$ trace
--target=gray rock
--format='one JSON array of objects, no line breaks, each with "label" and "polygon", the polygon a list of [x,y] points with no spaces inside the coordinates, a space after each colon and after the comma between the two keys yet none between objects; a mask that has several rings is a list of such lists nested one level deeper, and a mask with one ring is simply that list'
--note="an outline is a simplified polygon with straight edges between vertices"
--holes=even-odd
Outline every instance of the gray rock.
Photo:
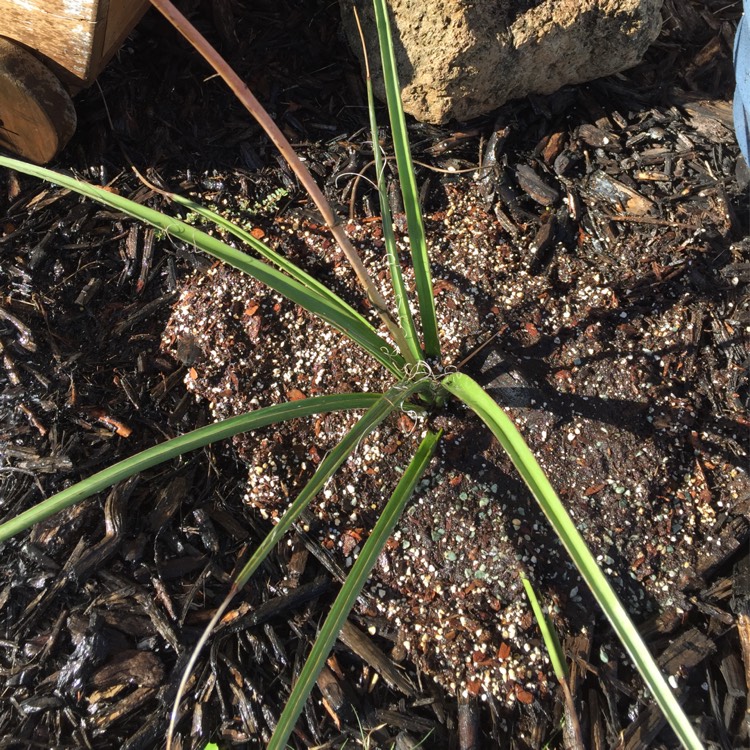
[{"label": "gray rock", "polygon": [[[534,93],[548,94],[567,84],[579,83],[624,70],[637,64],[660,31],[662,0],[389,0],[394,41],[406,111],[421,121],[441,124],[453,118],[462,121],[487,113],[511,99]],[[351,6],[356,5],[364,26],[377,95],[384,97],[371,0],[340,0],[346,33],[354,50],[362,53]]]}]

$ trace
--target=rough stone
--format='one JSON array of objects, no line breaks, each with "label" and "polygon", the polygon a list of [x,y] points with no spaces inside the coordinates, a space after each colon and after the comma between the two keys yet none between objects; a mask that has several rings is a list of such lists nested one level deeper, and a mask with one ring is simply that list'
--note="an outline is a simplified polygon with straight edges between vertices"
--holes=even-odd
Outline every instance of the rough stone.
[{"label": "rough stone", "polygon": [[[550,94],[564,85],[580,83],[624,70],[637,64],[660,31],[662,0],[389,0],[394,42],[406,111],[421,121],[441,124],[451,119],[464,121],[489,112],[511,99],[533,94]],[[383,96],[371,0],[340,0],[346,32],[354,49],[362,53],[351,6],[356,5],[363,22],[377,95]]]}]

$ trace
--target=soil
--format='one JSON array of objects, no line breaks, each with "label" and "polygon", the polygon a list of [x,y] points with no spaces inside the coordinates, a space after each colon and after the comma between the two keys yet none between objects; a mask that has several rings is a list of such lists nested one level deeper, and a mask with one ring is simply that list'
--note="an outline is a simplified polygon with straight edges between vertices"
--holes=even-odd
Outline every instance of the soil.
[{"label": "soil", "polygon": [[[707,746],[747,747],[748,595],[747,581],[750,318],[747,174],[731,133],[731,40],[742,3],[667,1],[663,33],[641,66],[617,76],[508,105],[485,119],[440,129],[412,123],[444,352],[434,374],[458,368],[479,380],[515,420],[682,698]],[[452,405],[444,413],[421,415],[405,409],[365,441],[235,603],[197,667],[179,728],[183,747],[264,747],[336,590],[427,426],[445,430],[438,454],[379,562],[291,739],[297,748],[370,741],[370,747],[567,747],[561,695],[519,581],[523,571],[549,606],[572,666],[571,686],[588,747],[676,747],[601,615],[504,454],[475,417]],[[304,395],[388,388],[388,376],[339,335],[260,285],[120,215],[33,179],[3,173],[0,261],[0,508],[5,519],[115,460],[215,419]],[[328,415],[267,429],[180,459],[59,514],[5,545],[0,601],[3,622],[0,730],[6,747],[159,747],[189,648],[228,590],[231,576],[357,415]],[[79,133],[56,165],[166,211],[175,210],[133,175],[130,166],[237,219],[371,315],[320,219],[259,130],[160,19],[148,15],[94,88],[78,97]],[[228,2],[187,4],[193,18],[272,111],[347,219],[350,235],[387,293],[377,201],[365,177],[372,154],[357,64],[340,39],[336,7],[320,3],[256,2],[252,10]],[[398,197],[393,194],[408,284],[410,277]]]}]

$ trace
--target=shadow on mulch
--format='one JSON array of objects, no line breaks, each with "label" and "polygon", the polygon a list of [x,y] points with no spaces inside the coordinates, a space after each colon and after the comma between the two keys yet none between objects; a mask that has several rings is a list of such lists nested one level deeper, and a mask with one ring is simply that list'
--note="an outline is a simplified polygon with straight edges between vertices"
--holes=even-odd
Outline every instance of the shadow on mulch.
[{"label": "shadow on mulch", "polygon": [[[724,748],[747,746],[748,602],[748,328],[750,324],[748,208],[731,127],[731,41],[741,3],[666,0],[664,31],[640,67],[617,76],[506,106],[494,116],[450,129],[412,125],[435,265],[436,289],[450,360],[479,378],[516,419],[676,684],[707,743]],[[274,357],[295,339],[275,329],[261,289],[120,215],[19,175],[2,174],[0,239],[0,508],[6,518],[114,461],[226,414],[287,397],[291,386],[312,396],[312,370],[298,372],[288,388],[274,380]],[[376,747],[566,746],[559,729],[561,708],[541,654],[526,675],[517,656],[540,651],[533,621],[523,612],[512,630],[494,626],[511,612],[519,565],[557,609],[556,621],[573,661],[572,687],[591,747],[675,747],[625,660],[492,442],[473,432],[460,414],[449,414],[428,504],[417,497],[398,533],[399,554],[380,566],[335,650],[291,741],[297,748],[369,741]],[[248,484],[248,466],[324,453],[339,424],[328,432],[297,425],[185,457],[55,516],[4,547],[0,588],[3,747],[161,747],[169,708],[190,647],[277,509],[300,476],[279,492]],[[163,200],[133,178],[129,165],[230,211],[242,212],[287,252],[358,300],[295,182],[258,129],[165,23],[149,14],[94,88],[78,97],[79,131],[56,165],[159,208]],[[352,216],[352,232],[373,267],[379,266],[375,195],[356,175],[370,161],[363,90],[354,60],[340,41],[336,4],[282,2],[190,4],[196,22],[229,58],[301,150],[333,200]],[[330,532],[322,505],[254,578],[199,663],[180,727],[184,746],[264,746],[367,520]],[[413,426],[406,415],[380,435],[386,450],[380,475],[366,474],[359,493],[375,499],[407,451]],[[477,586],[476,568],[451,558],[450,536],[472,528],[477,549],[498,548],[496,589]],[[262,312],[257,327],[205,320],[221,306],[219,279],[228,305],[252,299]],[[469,483],[461,471],[469,459],[495,467],[498,486]],[[315,383],[354,389],[365,374],[327,371],[321,363]],[[482,516],[471,504],[489,498],[506,506],[501,517]],[[459,607],[469,622],[439,631],[451,616],[442,605]],[[345,503],[347,478],[330,488]],[[305,321],[304,339],[314,339],[314,321]]]}]

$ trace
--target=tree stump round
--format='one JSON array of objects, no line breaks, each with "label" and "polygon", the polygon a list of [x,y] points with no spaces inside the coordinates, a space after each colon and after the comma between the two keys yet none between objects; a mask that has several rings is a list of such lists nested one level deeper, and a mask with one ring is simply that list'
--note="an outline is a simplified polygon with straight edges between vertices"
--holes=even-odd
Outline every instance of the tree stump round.
[{"label": "tree stump round", "polygon": [[71,98],[56,76],[28,50],[16,42],[0,36],[0,146],[14,152],[24,158],[40,164],[50,161],[72,136],[76,127],[76,114]]}]

